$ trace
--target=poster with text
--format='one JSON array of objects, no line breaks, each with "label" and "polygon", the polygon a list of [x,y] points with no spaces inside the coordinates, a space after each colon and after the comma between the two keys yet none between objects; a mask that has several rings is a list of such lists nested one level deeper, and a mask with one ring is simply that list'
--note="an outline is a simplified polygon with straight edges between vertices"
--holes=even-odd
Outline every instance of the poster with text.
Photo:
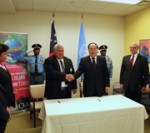
[{"label": "poster with text", "polygon": [[17,107],[13,109],[13,111],[25,109],[29,107],[29,100],[30,96],[29,89],[28,75],[27,70],[27,65],[20,62],[19,63],[19,58],[24,57],[22,56],[26,53],[27,47],[28,34],[24,33],[20,33],[4,32],[0,32],[0,43],[6,44],[9,47],[8,54],[5,64],[10,73],[12,77],[13,90],[15,94],[16,106]]}]

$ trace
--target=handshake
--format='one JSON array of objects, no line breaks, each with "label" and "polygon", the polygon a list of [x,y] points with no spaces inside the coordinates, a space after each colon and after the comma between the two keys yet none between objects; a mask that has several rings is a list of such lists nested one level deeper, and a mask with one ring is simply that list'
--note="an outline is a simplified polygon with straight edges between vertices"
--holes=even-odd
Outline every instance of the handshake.
[{"label": "handshake", "polygon": [[66,74],[66,75],[65,79],[69,82],[72,82],[70,81],[74,80],[74,76],[71,74]]}]

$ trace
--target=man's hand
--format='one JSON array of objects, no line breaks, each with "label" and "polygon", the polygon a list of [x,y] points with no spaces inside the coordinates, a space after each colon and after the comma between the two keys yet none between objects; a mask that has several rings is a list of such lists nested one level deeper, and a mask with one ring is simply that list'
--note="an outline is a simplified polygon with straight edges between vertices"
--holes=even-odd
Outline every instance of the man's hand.
[{"label": "man's hand", "polygon": [[28,53],[33,52],[33,48],[32,48],[28,50],[25,52]]},{"label": "man's hand", "polygon": [[72,89],[72,93],[75,94],[77,91],[77,89]]},{"label": "man's hand", "polygon": [[120,87],[121,91],[124,91],[124,85],[122,84],[120,84]]},{"label": "man's hand", "polygon": [[150,92],[150,89],[148,84],[146,87],[142,87],[141,91],[142,93],[146,92]]},{"label": "man's hand", "polygon": [[69,82],[72,82],[70,81],[74,80],[74,76],[71,74],[66,74],[66,75],[65,79]]},{"label": "man's hand", "polygon": [[110,92],[110,87],[105,87],[105,91],[108,95]]},{"label": "man's hand", "polygon": [[9,116],[9,121],[11,117],[11,109],[12,108],[8,107],[6,109],[9,114],[10,118]]}]

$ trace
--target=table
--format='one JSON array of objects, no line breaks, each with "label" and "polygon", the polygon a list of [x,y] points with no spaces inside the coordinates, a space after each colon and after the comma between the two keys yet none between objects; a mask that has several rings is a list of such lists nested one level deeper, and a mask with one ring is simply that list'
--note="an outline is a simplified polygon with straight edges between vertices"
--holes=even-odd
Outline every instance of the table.
[{"label": "table", "polygon": [[42,121],[43,119],[42,133],[144,133],[144,119],[148,119],[148,116],[144,107],[144,106],[129,99],[121,95],[114,95],[110,96],[98,97],[78,98],[50,100],[44,100],[44,102],[40,112],[39,117]]}]

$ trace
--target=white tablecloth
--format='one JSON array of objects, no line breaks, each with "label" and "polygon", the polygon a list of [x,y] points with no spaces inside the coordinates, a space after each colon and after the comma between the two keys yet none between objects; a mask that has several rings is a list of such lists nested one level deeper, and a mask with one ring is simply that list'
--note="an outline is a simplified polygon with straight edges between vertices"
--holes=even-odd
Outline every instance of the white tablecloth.
[{"label": "white tablecloth", "polygon": [[144,119],[148,118],[148,116],[145,109],[143,105],[137,103],[121,95],[115,95],[111,96],[99,97],[77,98],[68,99],[52,100],[45,100],[40,112],[39,117],[39,118],[43,120],[43,122],[42,133],[144,133]]}]

